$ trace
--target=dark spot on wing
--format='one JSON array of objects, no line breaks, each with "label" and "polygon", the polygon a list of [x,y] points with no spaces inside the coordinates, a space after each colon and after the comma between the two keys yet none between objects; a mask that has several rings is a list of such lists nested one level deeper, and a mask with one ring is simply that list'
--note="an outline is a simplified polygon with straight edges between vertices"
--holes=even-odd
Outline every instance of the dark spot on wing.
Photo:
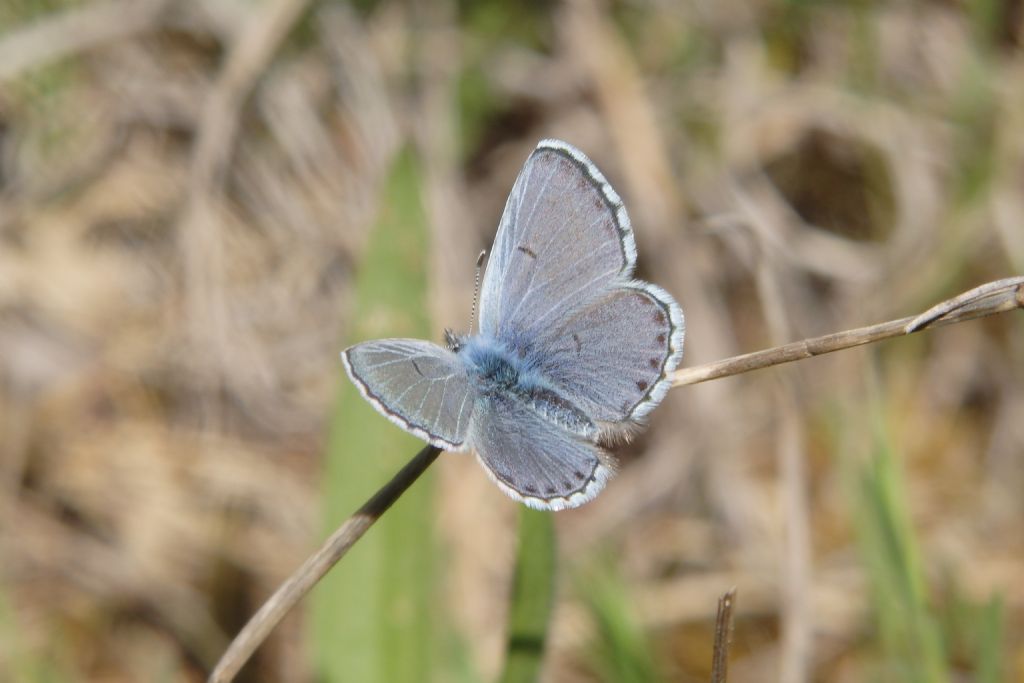
[{"label": "dark spot on wing", "polygon": [[663,311],[659,311],[654,314],[654,320],[659,324],[664,324],[666,321],[666,317]]},{"label": "dark spot on wing", "polygon": [[640,391],[645,391],[649,385],[646,381],[641,380],[636,382],[636,385]]},{"label": "dark spot on wing", "polygon": [[530,493],[537,493],[537,490],[535,486],[531,485],[525,485],[524,490]]},{"label": "dark spot on wing", "polygon": [[653,369],[659,369],[660,367],[660,361],[657,359],[653,358],[648,360],[649,366]]},{"label": "dark spot on wing", "polygon": [[546,494],[551,495],[555,495],[557,491],[554,487],[548,486],[546,489]]},{"label": "dark spot on wing", "polygon": [[572,336],[574,341],[576,345],[576,352],[578,356],[581,353],[582,343],[577,333],[573,333]]},{"label": "dark spot on wing", "polygon": [[571,484],[567,481],[564,481],[562,484],[563,488],[568,492],[571,488]]},{"label": "dark spot on wing", "polygon": [[658,343],[665,343],[666,339],[666,335],[663,333],[661,333],[657,335],[656,340]]},{"label": "dark spot on wing", "polygon": [[537,259],[537,254],[533,251],[527,247],[522,245],[517,246],[517,250],[529,256],[534,259]]},{"label": "dark spot on wing", "polygon": [[585,477],[585,476],[582,472],[578,471],[574,471],[574,475],[576,479],[582,481]]},{"label": "dark spot on wing", "polygon": [[602,196],[597,196],[594,201],[595,207],[599,210],[605,209],[609,206]]},{"label": "dark spot on wing", "polygon": [[423,372],[422,371],[416,362],[415,359],[410,359],[410,361],[416,371],[420,376],[424,376]]}]

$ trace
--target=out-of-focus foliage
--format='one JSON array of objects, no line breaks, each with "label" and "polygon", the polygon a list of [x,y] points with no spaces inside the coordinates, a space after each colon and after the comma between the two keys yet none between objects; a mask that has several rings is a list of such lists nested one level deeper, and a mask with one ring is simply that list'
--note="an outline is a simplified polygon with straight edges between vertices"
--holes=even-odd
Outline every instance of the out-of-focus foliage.
[{"label": "out-of-focus foliage", "polygon": [[500,679],[501,683],[526,683],[539,679],[555,595],[556,553],[553,520],[549,513],[524,508],[520,511],[518,549],[510,601],[505,667]]},{"label": "out-of-focus foliage", "polygon": [[[313,598],[315,651],[320,676],[326,680],[429,681],[445,620],[435,603],[438,554],[432,529],[432,477],[427,473],[392,509],[336,570],[322,581]],[[348,338],[351,343],[384,336],[423,337],[430,335],[426,311],[426,228],[420,190],[421,174],[409,151],[397,160],[382,195],[381,213],[373,229],[354,286],[354,321]],[[387,480],[418,449],[416,440],[377,416],[352,383],[344,382],[331,425],[324,474],[325,526],[327,534]]]},{"label": "out-of-focus foliage", "polygon": [[[340,373],[339,350],[368,336],[411,335],[434,339],[469,319],[475,253],[489,245],[514,176],[539,138],[562,137],[590,155],[623,197],[637,234],[640,275],[670,290],[687,312],[686,365],[911,314],[985,281],[1024,272],[1024,11],[1018,0],[798,1],[331,2],[194,0],[14,0],[0,3],[0,680],[202,680],[233,634],[333,526],[370,496],[419,447],[361,401]],[[729,681],[1024,680],[1024,427],[1024,326],[1017,312],[736,378],[673,391],[635,440],[614,446],[622,471],[596,500],[577,511],[524,517],[487,479],[470,455],[444,455],[311,597],[270,639],[243,674],[248,681],[530,679],[538,668],[546,681],[707,680],[716,600],[732,585],[739,591]],[[583,568],[604,564],[606,580],[576,582]]]},{"label": "out-of-focus foliage", "polygon": [[659,672],[655,653],[649,637],[638,624],[630,600],[630,589],[607,558],[601,558],[601,566],[588,567],[577,583],[577,589],[593,620],[595,631],[592,642],[588,645],[587,658],[590,668],[598,680],[608,683],[655,683],[664,679]]}]

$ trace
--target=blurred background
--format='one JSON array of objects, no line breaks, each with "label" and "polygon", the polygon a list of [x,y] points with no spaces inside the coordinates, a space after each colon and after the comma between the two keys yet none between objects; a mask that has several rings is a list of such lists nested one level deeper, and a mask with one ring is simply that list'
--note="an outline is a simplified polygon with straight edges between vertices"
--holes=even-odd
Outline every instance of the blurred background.
[{"label": "blurred background", "polygon": [[[468,325],[476,254],[491,243],[507,193],[530,150],[544,136],[565,139],[589,154],[623,197],[637,233],[640,275],[670,290],[687,313],[686,365],[913,314],[981,282],[1024,273],[1024,5],[1018,0],[563,1],[554,3],[249,0],[4,0],[0,5],[0,679],[14,681],[200,681],[243,623],[338,523],[382,485],[420,446],[367,407],[344,378],[337,352],[361,338],[410,335],[439,340],[442,328]],[[622,472],[592,504],[544,518],[520,514],[467,455],[446,454],[269,639],[239,679],[247,681],[511,681],[509,634],[537,598],[554,602],[535,619],[542,681],[707,681],[716,598],[735,585],[738,596],[730,681],[1024,681],[1024,325],[1019,311],[672,392],[642,435],[616,449]]]}]

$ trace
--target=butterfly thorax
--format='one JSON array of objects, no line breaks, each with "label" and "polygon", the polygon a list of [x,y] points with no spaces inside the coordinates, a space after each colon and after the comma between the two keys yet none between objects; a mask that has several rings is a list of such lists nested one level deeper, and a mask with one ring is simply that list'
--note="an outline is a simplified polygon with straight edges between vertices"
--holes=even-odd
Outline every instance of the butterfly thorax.
[{"label": "butterfly thorax", "polygon": [[534,368],[528,353],[516,352],[486,334],[460,338],[455,352],[465,359],[471,382],[481,397],[490,400],[506,400],[510,397],[523,403],[545,419],[581,436],[591,439],[597,436],[597,427],[582,411],[563,396]]}]

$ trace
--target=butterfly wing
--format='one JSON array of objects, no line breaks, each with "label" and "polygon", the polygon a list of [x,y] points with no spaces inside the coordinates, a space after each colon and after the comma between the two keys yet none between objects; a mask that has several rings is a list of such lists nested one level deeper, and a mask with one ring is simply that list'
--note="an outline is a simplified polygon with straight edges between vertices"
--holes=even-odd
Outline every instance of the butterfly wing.
[{"label": "butterfly wing", "polygon": [[618,281],[628,282],[637,254],[632,230],[621,200],[594,165],[582,153],[562,141],[543,140],[526,161],[509,196],[491,252],[481,290],[480,331],[502,340],[532,340],[540,329]]},{"label": "butterfly wing", "polygon": [[475,403],[475,396],[464,366],[457,356],[449,350],[425,341],[413,339],[384,339],[357,344],[343,351],[341,355],[346,371],[363,396],[381,413],[394,423],[416,436],[446,450],[463,450]]},{"label": "butterfly wing", "polygon": [[552,326],[540,334],[537,361],[542,375],[553,382],[572,399],[573,403],[594,421],[609,423],[632,422],[642,419],[663,399],[671,385],[671,374],[679,364],[683,352],[684,320],[682,310],[665,291],[647,283],[633,281],[627,286],[612,289],[562,320],[552,322]]},{"label": "butterfly wing", "polygon": [[490,396],[481,399],[470,429],[470,442],[479,460],[494,482],[509,496],[533,508],[557,510],[579,506],[596,496],[613,473],[610,459],[594,444],[546,420],[513,397]]}]

